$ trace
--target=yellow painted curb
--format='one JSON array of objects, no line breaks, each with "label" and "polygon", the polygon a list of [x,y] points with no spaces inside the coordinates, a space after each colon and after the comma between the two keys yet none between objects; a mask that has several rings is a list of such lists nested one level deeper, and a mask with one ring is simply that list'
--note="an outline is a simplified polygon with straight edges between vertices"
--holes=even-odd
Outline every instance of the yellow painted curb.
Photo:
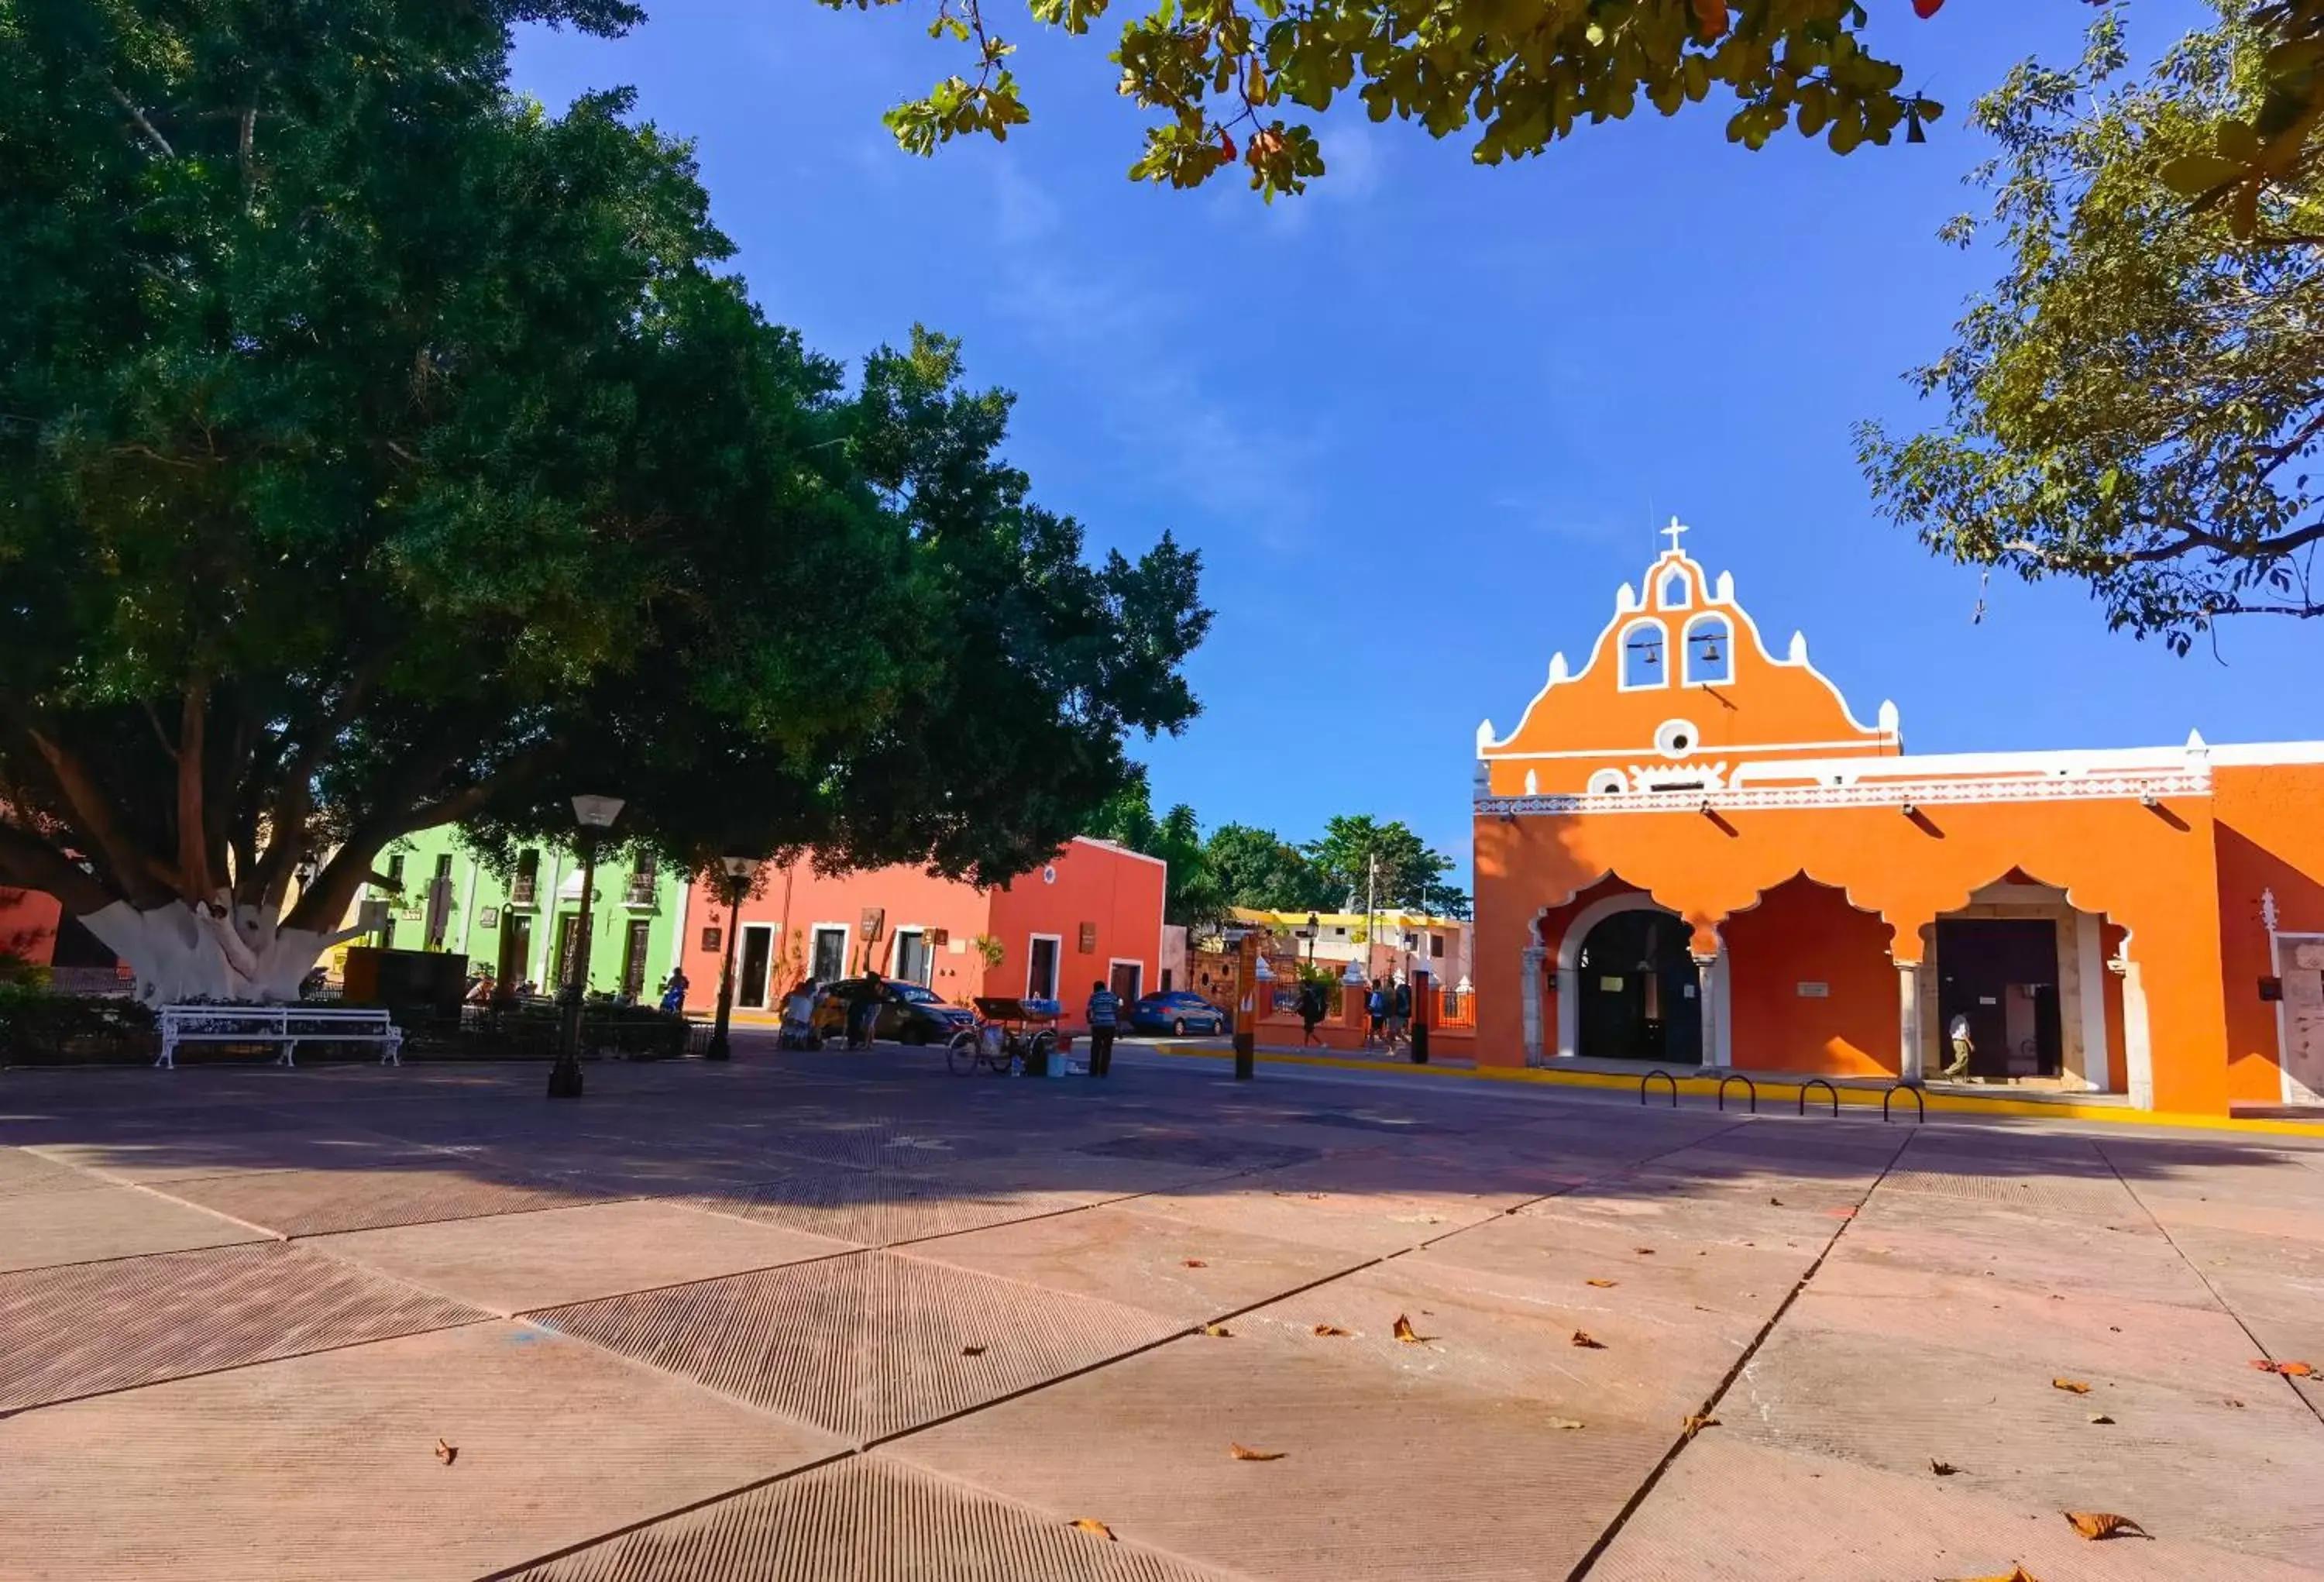
[{"label": "yellow painted curb", "polygon": [[[2085,1121],[2129,1125],[2177,1127],[2324,1138],[2324,1123],[2147,1111],[2125,1106],[2027,1100],[1923,1091],[1930,1112]],[[1262,1052],[1259,1058],[1266,1062],[1349,1070],[1412,1072],[1434,1078],[1477,1079],[1635,1091],[1640,1078],[1625,1074],[1480,1066],[1472,1069],[1334,1057]],[[1799,1098],[1803,1082],[1752,1077],[1761,1099]],[[1877,1107],[1886,1089],[1835,1086],[1841,1105]],[[1157,1043],[1150,1047],[1167,1055],[1230,1059],[1231,1051],[1190,1044]],[[1697,1073],[1671,1073],[1679,1083],[1712,1083]],[[1821,1088],[1810,1098],[1811,1105],[1826,1102]]]}]

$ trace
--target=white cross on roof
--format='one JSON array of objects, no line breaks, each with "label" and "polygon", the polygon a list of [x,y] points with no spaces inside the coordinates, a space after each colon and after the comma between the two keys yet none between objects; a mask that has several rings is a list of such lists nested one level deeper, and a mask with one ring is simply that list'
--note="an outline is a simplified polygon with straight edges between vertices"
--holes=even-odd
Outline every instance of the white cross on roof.
[{"label": "white cross on roof", "polygon": [[1682,553],[1679,536],[1691,530],[1674,514],[1667,528],[1659,531],[1661,535],[1668,537],[1671,541],[1670,553]]}]

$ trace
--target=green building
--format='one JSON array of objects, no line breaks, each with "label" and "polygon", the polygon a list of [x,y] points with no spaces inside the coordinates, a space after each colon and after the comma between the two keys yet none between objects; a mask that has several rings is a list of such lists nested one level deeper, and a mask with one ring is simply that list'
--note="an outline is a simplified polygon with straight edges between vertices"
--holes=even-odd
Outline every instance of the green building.
[{"label": "green building", "polygon": [[[516,873],[505,880],[479,864],[448,827],[409,837],[383,854],[383,872],[400,889],[366,885],[362,897],[388,904],[386,927],[370,941],[396,948],[441,950],[468,957],[472,971],[489,971],[498,981],[552,992],[564,982],[572,963],[581,910],[582,865],[576,853],[550,847],[522,852]],[[599,861],[596,870],[586,988],[650,1002],[658,996],[675,962],[688,888],[679,876],[659,872],[650,855]]]}]

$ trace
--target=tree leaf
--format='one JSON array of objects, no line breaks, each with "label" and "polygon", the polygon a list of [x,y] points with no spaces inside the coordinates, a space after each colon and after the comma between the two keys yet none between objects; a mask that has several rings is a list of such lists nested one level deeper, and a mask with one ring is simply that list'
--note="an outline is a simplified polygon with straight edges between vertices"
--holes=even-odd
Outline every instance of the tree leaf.
[{"label": "tree leaf", "polygon": [[1231,1458],[1240,1461],[1264,1462],[1284,1459],[1287,1452],[1262,1450],[1231,1442],[1229,1449]]},{"label": "tree leaf", "polygon": [[1955,1476],[1959,1469],[1951,1464],[1932,1457],[1930,1462],[1931,1470],[1935,1476],[1942,1477]]},{"label": "tree leaf", "polygon": [[1428,1337],[1422,1337],[1414,1328],[1406,1316],[1399,1314],[1394,1321],[1392,1331],[1395,1338],[1400,1342],[1416,1345],[1424,1344]]},{"label": "tree leaf", "polygon": [[1982,1577],[1943,1579],[1943,1582],[2040,1582],[2038,1578],[2029,1572],[2021,1565],[2015,1565],[2010,1572]]},{"label": "tree leaf", "polygon": [[1713,1414],[1692,1414],[1683,1420],[1683,1437],[1689,1441],[1705,1429],[1720,1426],[1720,1420]]},{"label": "tree leaf", "polygon": [[1633,1251],[1635,1254],[1643,1256],[1655,1255],[1655,1249],[1650,1246],[1634,1246]]},{"label": "tree leaf", "polygon": [[1201,1333],[1206,1337],[1224,1338],[1232,1337],[1232,1331],[1222,1323],[1206,1323],[1201,1327]]},{"label": "tree leaf", "polygon": [[2090,1423],[2104,1425],[2113,1424],[2116,1421],[2110,1415],[2101,1412],[2089,1414],[2088,1420]]},{"label": "tree leaf", "polygon": [[1546,1426],[1552,1429],[1564,1430],[1578,1430],[1586,1427],[1582,1420],[1569,1418],[1552,1416],[1545,1420]]},{"label": "tree leaf", "polygon": [[1344,1328],[1330,1324],[1318,1324],[1313,1327],[1313,1334],[1318,1337],[1348,1337],[1351,1332]]},{"label": "tree leaf", "polygon": [[2080,1537],[2093,1541],[2121,1536],[2152,1537],[2132,1519],[2114,1513],[2066,1511],[2061,1513]]},{"label": "tree leaf", "polygon": [[2252,1362],[2251,1366],[2256,1370],[2289,1377],[2313,1377],[2317,1370],[2310,1364],[2303,1361],[2277,1361],[2260,1359]]},{"label": "tree leaf", "polygon": [[458,1455],[458,1448],[440,1437],[434,1448],[434,1454],[437,1459],[448,1466],[453,1464]]},{"label": "tree leaf", "polygon": [[1571,1335],[1570,1345],[1575,1347],[1591,1349],[1604,1349],[1603,1344],[1598,1341],[1586,1332],[1577,1329]]},{"label": "tree leaf", "polygon": [[988,1348],[980,1343],[963,1346],[961,1355],[968,1357],[975,1357],[984,1355]]},{"label": "tree leaf", "polygon": [[2182,196],[2196,197],[2242,176],[2246,168],[2236,161],[2211,154],[2190,154],[2169,161],[2161,169],[2160,174],[2165,185]]},{"label": "tree leaf", "polygon": [[1069,1525],[1074,1529],[1097,1536],[1110,1541],[1120,1541],[1109,1525],[1093,1518],[1084,1517],[1074,1520]]},{"label": "tree leaf", "polygon": [[2053,1377],[2051,1383],[2053,1389],[2082,1395],[2086,1395],[2090,1392],[2091,1387],[2089,1383],[2063,1377]]},{"label": "tree leaf", "polygon": [[1181,1261],[1184,1267],[1197,1269],[1207,1267],[1206,1261],[1196,1258],[1187,1258]]},{"label": "tree leaf", "polygon": [[1592,1277],[1586,1280],[1585,1283],[1592,1288],[1608,1289],[1617,1287],[1618,1281],[1609,1279]]}]

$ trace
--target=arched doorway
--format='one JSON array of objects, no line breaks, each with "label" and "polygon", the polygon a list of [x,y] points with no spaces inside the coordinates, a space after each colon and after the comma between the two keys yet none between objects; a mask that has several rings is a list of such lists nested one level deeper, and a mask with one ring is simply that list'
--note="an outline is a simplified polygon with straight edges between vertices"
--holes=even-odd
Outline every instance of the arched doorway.
[{"label": "arched doorway", "polygon": [[1584,937],[1577,960],[1578,1056],[1591,1059],[1624,1059],[1692,1064],[1701,1063],[1702,1027],[1696,968],[1690,951],[1691,930],[1676,915],[1656,910],[1636,908],[1615,912],[1597,922]]}]

